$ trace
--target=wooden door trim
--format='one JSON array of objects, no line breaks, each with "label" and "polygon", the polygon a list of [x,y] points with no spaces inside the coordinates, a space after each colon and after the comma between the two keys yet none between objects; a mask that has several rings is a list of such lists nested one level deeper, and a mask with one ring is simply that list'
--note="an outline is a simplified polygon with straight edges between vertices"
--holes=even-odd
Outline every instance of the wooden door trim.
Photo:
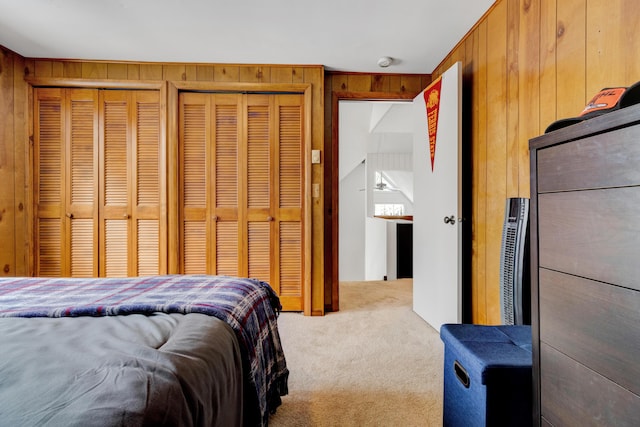
[{"label": "wooden door trim", "polygon": [[325,257],[331,257],[331,269],[330,273],[331,287],[331,311],[339,311],[339,305],[339,205],[339,161],[338,157],[339,149],[339,101],[343,100],[362,101],[390,101],[394,100],[409,101],[416,97],[420,92],[412,93],[414,92],[366,92],[344,91],[333,91],[331,99],[331,150],[332,152],[330,168],[328,175],[330,181],[331,193],[330,207],[331,211],[331,229],[328,238],[331,243],[326,245],[325,253]]}]

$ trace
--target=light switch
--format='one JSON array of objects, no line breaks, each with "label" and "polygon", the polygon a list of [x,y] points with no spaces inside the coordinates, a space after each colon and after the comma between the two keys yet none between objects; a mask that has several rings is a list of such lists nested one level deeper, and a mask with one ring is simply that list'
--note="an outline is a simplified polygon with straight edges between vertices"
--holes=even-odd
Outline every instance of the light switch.
[{"label": "light switch", "polygon": [[319,198],[320,196],[320,184],[316,183],[312,184],[312,194],[313,198]]},{"label": "light switch", "polygon": [[321,150],[314,149],[313,151],[312,149],[312,164],[320,164],[321,162]]}]

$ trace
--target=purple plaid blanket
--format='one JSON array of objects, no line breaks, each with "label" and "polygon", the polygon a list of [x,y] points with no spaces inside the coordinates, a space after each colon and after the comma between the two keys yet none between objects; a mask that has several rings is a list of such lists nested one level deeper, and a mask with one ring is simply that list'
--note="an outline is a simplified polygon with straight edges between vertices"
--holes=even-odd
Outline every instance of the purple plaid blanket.
[{"label": "purple plaid blanket", "polygon": [[149,314],[156,312],[173,313],[201,313],[216,317],[229,324],[237,336],[242,353],[245,374],[250,372],[246,380],[255,389],[262,425],[267,425],[269,416],[281,403],[280,397],[287,394],[288,373],[277,327],[277,314],[281,308],[278,297],[268,284],[257,280],[223,276],[189,275],[168,275],[162,276],[119,278],[0,278],[0,317],[59,317]]}]

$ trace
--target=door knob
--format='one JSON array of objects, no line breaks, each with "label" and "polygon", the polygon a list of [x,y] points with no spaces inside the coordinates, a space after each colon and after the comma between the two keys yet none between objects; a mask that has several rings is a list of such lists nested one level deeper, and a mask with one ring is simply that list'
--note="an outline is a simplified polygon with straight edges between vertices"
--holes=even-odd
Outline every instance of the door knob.
[{"label": "door knob", "polygon": [[448,217],[444,217],[444,223],[447,224],[455,225],[456,221],[455,217],[456,216],[452,215]]}]

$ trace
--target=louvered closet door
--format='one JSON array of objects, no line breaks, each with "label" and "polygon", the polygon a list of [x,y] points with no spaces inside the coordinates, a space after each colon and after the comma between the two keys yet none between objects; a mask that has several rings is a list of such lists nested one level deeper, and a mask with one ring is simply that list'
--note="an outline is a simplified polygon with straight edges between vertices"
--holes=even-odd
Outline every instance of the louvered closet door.
[{"label": "louvered closet door", "polygon": [[84,277],[158,274],[166,271],[166,239],[160,239],[166,229],[160,210],[161,158],[159,95],[158,91],[102,91],[91,89],[48,89],[36,88],[35,93],[35,197],[37,214],[36,221],[36,274],[42,276],[63,276]]},{"label": "louvered closet door", "polygon": [[180,98],[180,150],[181,258],[181,271],[186,274],[195,274],[199,273],[236,276],[241,276],[238,214],[239,198],[239,178],[238,165],[241,122],[242,96],[235,94],[209,94],[181,93]]},{"label": "louvered closet door", "polygon": [[35,141],[35,198],[37,214],[36,221],[36,276],[59,276],[90,277],[98,274],[97,226],[95,219],[97,215],[97,137],[98,129],[97,110],[98,102],[97,91],[80,89],[37,89],[33,92],[36,106],[34,129]]},{"label": "louvered closet door", "polygon": [[159,93],[155,91],[101,91],[100,96],[100,145],[101,149],[100,188],[100,269],[105,277],[119,277],[157,274],[161,272],[160,260],[162,256],[160,198],[160,126]]},{"label": "louvered closet door", "polygon": [[303,182],[304,172],[302,102],[302,95],[258,95],[182,93],[180,105],[181,223],[181,268],[184,273],[202,273],[251,277],[266,281],[280,294],[286,310],[302,310],[303,257]]},{"label": "louvered closet door", "polygon": [[303,105],[304,99],[302,95],[277,95],[275,101],[276,126],[275,151],[274,156],[275,172],[274,219],[275,235],[272,240],[272,245],[276,258],[273,265],[272,276],[283,306],[289,310],[303,310],[304,257],[305,249],[311,247],[304,240],[304,186],[305,166]]}]

